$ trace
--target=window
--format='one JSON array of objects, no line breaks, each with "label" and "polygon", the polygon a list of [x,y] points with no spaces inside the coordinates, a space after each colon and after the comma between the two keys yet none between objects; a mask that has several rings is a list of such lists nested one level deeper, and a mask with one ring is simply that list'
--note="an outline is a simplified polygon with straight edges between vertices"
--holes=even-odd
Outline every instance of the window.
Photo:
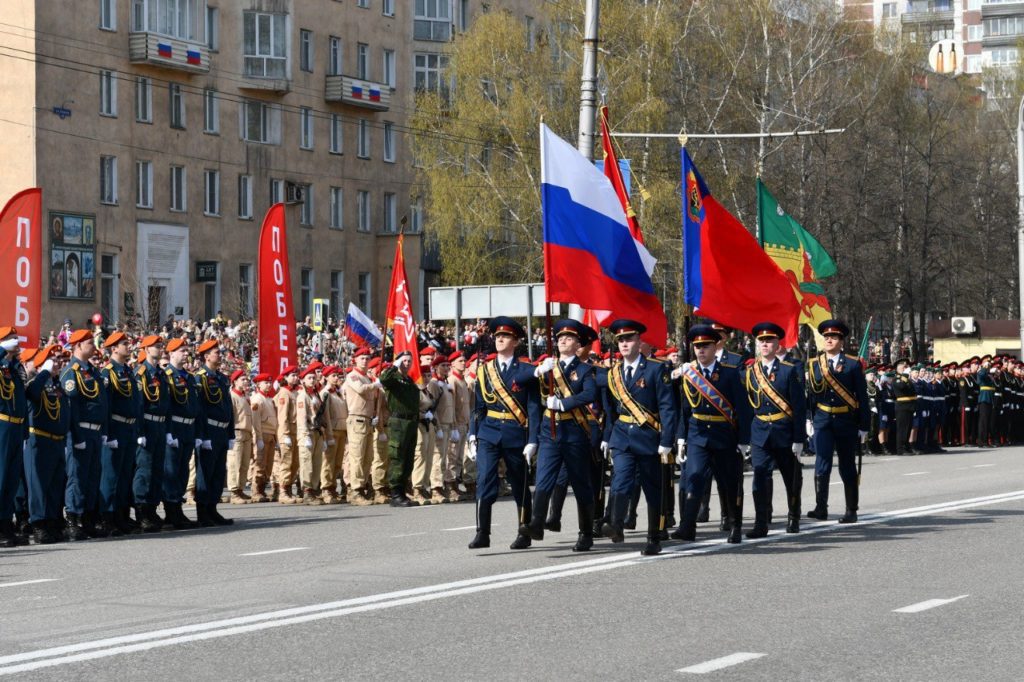
[{"label": "window", "polygon": [[330,125],[330,153],[339,154],[343,153],[343,139],[342,122],[341,117],[337,114],[331,114]]},{"label": "window", "polygon": [[204,170],[204,214],[217,217],[220,213],[220,191],[219,172],[215,170]]},{"label": "window", "polygon": [[384,151],[383,153],[385,162],[395,162],[394,124],[390,122],[385,122],[383,130],[384,144]]},{"label": "window", "polygon": [[304,318],[311,315],[312,306],[313,288],[314,274],[311,268],[302,268],[300,276],[301,293],[300,312],[300,317]]},{"label": "window", "polygon": [[448,90],[447,85],[444,81],[444,73],[448,65],[448,57],[444,55],[425,53],[419,53],[414,56],[414,66],[415,88],[417,92],[428,91],[437,92],[446,98]]},{"label": "window", "polygon": [[253,309],[252,302],[252,265],[243,263],[239,265],[239,286],[238,290],[239,304],[239,317],[244,318],[251,318]]},{"label": "window", "polygon": [[981,55],[970,55],[965,58],[965,73],[980,73],[982,70],[982,60]]},{"label": "window", "polygon": [[982,40],[983,36],[983,25],[970,25],[967,27],[968,33],[968,41],[978,41]]},{"label": "window", "polygon": [[397,220],[397,209],[396,194],[388,192],[384,194],[383,208],[384,210],[384,232],[392,234],[396,232]]},{"label": "window", "polygon": [[313,145],[313,122],[312,109],[308,107],[300,107],[300,148],[305,149],[312,149]]},{"label": "window", "polygon": [[214,52],[219,50],[219,8],[213,7],[207,7],[206,12],[206,43],[209,50]]},{"label": "window", "polygon": [[330,294],[329,305],[333,315],[337,318],[341,311],[341,305],[343,298],[343,271],[331,271],[330,276]]},{"label": "window", "polygon": [[470,14],[469,9],[469,0],[460,0],[459,25],[459,30],[465,32],[468,28]]},{"label": "window", "polygon": [[253,209],[252,176],[243,174],[238,176],[238,218],[245,220],[253,219]]},{"label": "window", "polygon": [[153,181],[152,162],[148,161],[136,161],[136,181],[135,188],[136,206],[140,208],[152,208],[152,185]]},{"label": "window", "polygon": [[219,133],[219,102],[216,91],[211,89],[206,89],[203,94],[204,110],[204,132],[214,134]]},{"label": "window", "polygon": [[287,44],[286,15],[254,12],[243,12],[243,41],[244,75],[249,77],[270,78],[287,78]]},{"label": "window", "polygon": [[338,75],[342,74],[342,46],[341,39],[335,36],[329,36],[328,64],[327,69],[329,75]]},{"label": "window", "polygon": [[118,285],[119,267],[117,254],[100,254],[100,311],[107,323],[117,323],[119,319],[119,309],[118,304],[119,298]]},{"label": "window", "polygon": [[314,225],[314,207],[313,186],[310,184],[300,185],[301,189],[302,187],[304,199],[300,206],[300,225],[310,227]]},{"label": "window", "polygon": [[185,211],[187,206],[186,197],[186,169],[182,166],[170,166],[170,210],[181,212]]},{"label": "window", "polygon": [[356,77],[360,79],[370,79],[369,70],[369,47],[367,44],[359,43],[357,45],[357,72]]},{"label": "window", "polygon": [[982,0],[968,0],[967,5],[967,9],[971,11],[976,10],[980,10],[981,8]]},{"label": "window", "polygon": [[335,229],[343,229],[343,189],[339,187],[330,187],[330,228]]},{"label": "window", "polygon": [[451,37],[451,26],[449,0],[415,0],[414,40],[441,41],[449,41]]},{"label": "window", "polygon": [[313,72],[313,35],[311,31],[303,29],[300,32],[299,48],[300,66],[300,70],[308,72]]},{"label": "window", "polygon": [[990,54],[992,66],[1006,66],[1015,64],[1018,59],[1018,52],[1017,48],[1000,48],[991,50]]},{"label": "window", "polygon": [[284,192],[285,185],[283,180],[271,178],[270,183],[270,204],[276,204],[282,202],[284,199]]},{"label": "window", "polygon": [[891,18],[897,16],[897,2],[882,2],[882,14],[883,18]]},{"label": "window", "polygon": [[371,309],[371,273],[367,272],[360,272],[358,275],[358,306],[368,314],[372,314]]},{"label": "window", "polygon": [[174,83],[170,83],[169,88],[170,126],[173,128],[185,128],[185,109],[184,96],[180,84]]},{"label": "window", "polygon": [[357,196],[358,222],[358,231],[363,232],[371,232],[370,221],[370,192],[365,190],[359,190]]},{"label": "window", "polygon": [[100,70],[100,114],[106,116],[117,117],[117,79],[115,71],[104,70]]},{"label": "window", "polygon": [[369,0],[357,0],[357,7],[364,8],[369,8]]},{"label": "window", "polygon": [[1015,36],[1024,34],[1024,16],[1011,17],[1003,17],[987,18],[983,20],[985,36]]},{"label": "window", "polygon": [[416,196],[410,208],[411,218],[410,230],[416,234],[422,233],[423,225],[423,214],[424,210],[423,205],[423,196]]},{"label": "window", "polygon": [[360,158],[369,159],[369,122],[365,119],[359,119],[358,127],[357,146],[357,156]]},{"label": "window", "polygon": [[106,204],[117,204],[117,161],[116,157],[110,156],[101,156],[100,161],[100,202]]},{"label": "window", "polygon": [[527,50],[532,52],[535,48],[536,43],[535,26],[535,22],[534,18],[530,16],[525,16],[526,32],[526,36]]},{"label": "window", "polygon": [[280,129],[280,109],[272,105],[258,101],[251,100],[244,102],[240,108],[241,118],[241,131],[243,139],[249,142],[254,142],[266,144],[278,144]]},{"label": "window", "polygon": [[395,88],[397,83],[395,50],[391,49],[383,49],[383,78],[385,83],[390,87]]},{"label": "window", "polygon": [[382,0],[382,14],[386,16],[394,16],[395,11],[394,8],[394,0]]},{"label": "window", "polygon": [[193,42],[204,42],[204,35],[206,12],[201,9],[206,5],[205,0],[132,0],[132,31],[137,32],[152,32]]},{"label": "window", "polygon": [[135,117],[137,122],[152,123],[152,84],[150,78],[140,76],[136,78],[135,105]]},{"label": "window", "polygon": [[116,0],[100,0],[100,11],[99,28],[105,30],[116,31]]}]

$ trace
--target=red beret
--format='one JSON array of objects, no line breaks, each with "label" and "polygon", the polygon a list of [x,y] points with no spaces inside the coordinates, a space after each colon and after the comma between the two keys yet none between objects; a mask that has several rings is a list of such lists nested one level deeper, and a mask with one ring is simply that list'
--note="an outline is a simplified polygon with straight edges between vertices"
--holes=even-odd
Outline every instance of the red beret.
[{"label": "red beret", "polygon": [[315,371],[317,370],[321,370],[324,368],[324,364],[318,360],[313,360],[306,369]]},{"label": "red beret", "polygon": [[282,371],[280,376],[283,378],[290,374],[298,372],[298,367],[294,365],[286,366]]},{"label": "red beret", "polygon": [[381,365],[381,358],[378,356],[374,356],[368,363],[368,367],[372,368]]},{"label": "red beret", "polygon": [[50,345],[39,351],[34,351],[34,366],[38,368],[54,355],[59,352],[59,346],[55,345]]},{"label": "red beret", "polygon": [[438,354],[434,357],[431,363],[431,367],[437,367],[445,364],[449,364],[448,358],[442,355]]},{"label": "red beret", "polygon": [[197,353],[201,355],[214,349],[219,346],[219,342],[215,339],[209,339],[198,346]]},{"label": "red beret", "polygon": [[326,366],[322,372],[322,376],[325,378],[335,374],[339,371],[337,367],[333,366]]},{"label": "red beret", "polygon": [[170,352],[174,351],[186,345],[186,340],[182,337],[177,337],[167,342],[166,349],[169,353]]},{"label": "red beret", "polygon": [[163,338],[158,335],[148,335],[143,338],[140,344],[140,348],[147,348],[158,344],[163,343]]},{"label": "red beret", "polygon": [[119,331],[115,331],[109,336],[103,344],[103,348],[111,348],[127,338],[123,332]]},{"label": "red beret", "polygon": [[478,353],[473,353],[467,360],[468,362],[472,362],[477,360],[479,355]]},{"label": "red beret", "polygon": [[448,361],[453,362],[463,357],[462,351],[455,351],[448,356]]},{"label": "red beret", "polygon": [[13,326],[4,326],[0,328],[0,339],[2,339],[13,334],[17,334],[17,329]]},{"label": "red beret", "polygon": [[272,382],[273,378],[269,373],[260,373],[255,376],[254,381],[257,383],[265,381]]},{"label": "red beret", "polygon": [[436,349],[432,346],[427,346],[418,352],[421,356],[428,355],[432,355],[436,353]]},{"label": "red beret", "polygon": [[354,353],[353,358],[359,357],[365,355],[371,355],[371,350],[368,346],[364,346],[357,349]]},{"label": "red beret", "polygon": [[660,358],[667,357],[669,353],[667,350],[661,349],[663,350],[658,350],[654,352],[654,357],[656,358]]},{"label": "red beret", "polygon": [[25,350],[21,352],[19,357],[20,361],[27,364],[37,353],[39,349],[35,348],[31,348]]},{"label": "red beret", "polygon": [[86,340],[93,338],[91,331],[84,329],[80,330],[73,332],[69,339],[69,344],[73,346]]},{"label": "red beret", "polygon": [[316,369],[314,366],[310,365],[304,370],[299,374],[300,379],[304,379],[308,375],[315,373]]},{"label": "red beret", "polygon": [[245,376],[245,371],[241,369],[237,369],[230,375],[230,380],[232,384],[239,378]]}]

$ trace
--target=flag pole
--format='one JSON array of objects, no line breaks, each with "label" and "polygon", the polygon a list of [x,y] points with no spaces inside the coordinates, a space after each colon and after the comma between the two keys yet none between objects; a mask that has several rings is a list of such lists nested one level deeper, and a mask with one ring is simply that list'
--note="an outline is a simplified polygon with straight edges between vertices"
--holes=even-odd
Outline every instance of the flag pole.
[{"label": "flag pole", "polygon": [[[549,262],[550,256],[546,243],[543,247],[545,309],[546,343],[549,355],[553,354],[553,346],[550,292],[551,290],[549,280],[550,266]],[[540,133],[539,139],[542,141],[540,147],[542,174],[544,166],[544,149],[543,138],[544,118],[542,113],[539,123]],[[550,411],[550,434],[552,439],[556,439],[556,422],[555,413]],[[547,378],[548,395],[554,395],[553,374],[549,372]]]}]

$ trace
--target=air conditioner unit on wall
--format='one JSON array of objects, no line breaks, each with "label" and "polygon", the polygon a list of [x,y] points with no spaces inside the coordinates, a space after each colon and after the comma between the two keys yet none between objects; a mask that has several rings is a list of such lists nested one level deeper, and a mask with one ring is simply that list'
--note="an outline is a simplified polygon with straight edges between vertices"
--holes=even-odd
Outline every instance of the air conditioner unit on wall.
[{"label": "air conditioner unit on wall", "polygon": [[290,182],[286,182],[285,189],[285,204],[298,204],[304,202],[304,188],[300,185]]},{"label": "air conditioner unit on wall", "polygon": [[975,330],[975,321],[973,317],[953,317],[951,320],[951,330],[954,335],[966,335],[973,334]]}]

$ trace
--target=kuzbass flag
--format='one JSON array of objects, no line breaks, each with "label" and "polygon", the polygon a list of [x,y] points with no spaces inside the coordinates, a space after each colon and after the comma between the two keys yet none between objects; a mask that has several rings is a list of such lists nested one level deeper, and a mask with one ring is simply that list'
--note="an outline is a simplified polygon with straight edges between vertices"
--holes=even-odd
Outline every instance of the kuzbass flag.
[{"label": "kuzbass flag", "polygon": [[831,309],[823,288],[819,280],[834,275],[837,269],[835,263],[819,242],[794,219],[786,214],[759,178],[757,182],[758,209],[762,248],[785,274],[791,285],[800,307],[800,322],[808,324],[815,331],[819,323],[832,317]]}]

